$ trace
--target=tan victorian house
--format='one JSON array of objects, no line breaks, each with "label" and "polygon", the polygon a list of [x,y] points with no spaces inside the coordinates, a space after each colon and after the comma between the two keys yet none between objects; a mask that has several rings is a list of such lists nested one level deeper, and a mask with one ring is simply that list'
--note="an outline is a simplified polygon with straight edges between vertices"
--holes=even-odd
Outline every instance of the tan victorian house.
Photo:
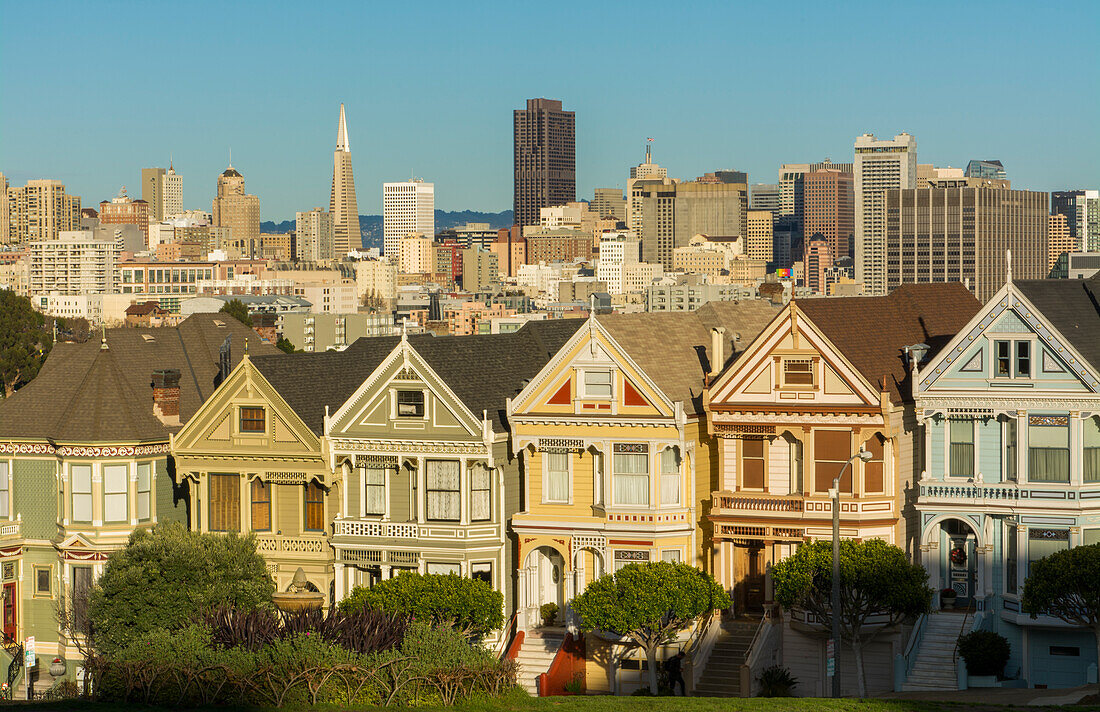
[{"label": "tan victorian house", "polygon": [[[936,353],[978,311],[979,303],[961,284],[905,285],[888,296],[797,300],[790,303],[707,390],[708,429],[718,439],[719,481],[708,513],[713,526],[713,565],[717,579],[732,591],[736,610],[758,610],[773,599],[768,569],[806,540],[831,539],[832,503],[828,492],[840,474],[840,536],[847,539],[879,538],[901,547],[915,559],[916,516],[914,483],[921,469],[921,440],[913,405],[907,353]],[[824,681],[822,641],[796,636],[784,642],[785,663],[800,677],[801,694],[809,694]],[[862,449],[871,453],[867,462],[857,458],[845,469],[846,462]],[[813,629],[813,621],[799,620],[795,611],[794,628]],[[879,661],[889,668],[892,654]]]}]

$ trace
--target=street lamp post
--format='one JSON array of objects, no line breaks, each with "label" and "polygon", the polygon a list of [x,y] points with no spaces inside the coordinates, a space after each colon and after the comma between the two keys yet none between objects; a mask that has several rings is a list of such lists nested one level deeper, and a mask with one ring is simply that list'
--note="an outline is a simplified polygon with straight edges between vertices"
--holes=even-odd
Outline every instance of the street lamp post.
[{"label": "street lamp post", "polygon": [[838,660],[841,648],[840,610],[840,547],[839,524],[840,519],[839,484],[845,472],[854,460],[859,459],[865,461],[871,460],[872,453],[861,448],[858,452],[847,460],[838,475],[833,481],[833,485],[829,492],[832,503],[832,546],[833,544],[831,607],[833,654],[832,697],[837,698],[841,696],[840,678]]}]

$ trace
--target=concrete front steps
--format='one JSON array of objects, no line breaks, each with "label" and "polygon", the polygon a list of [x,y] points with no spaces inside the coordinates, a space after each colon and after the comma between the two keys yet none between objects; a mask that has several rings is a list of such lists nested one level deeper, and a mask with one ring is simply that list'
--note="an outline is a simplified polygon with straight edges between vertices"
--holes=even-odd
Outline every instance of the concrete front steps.
[{"label": "concrete front steps", "polygon": [[698,684],[692,692],[692,696],[721,697],[741,697],[741,668],[755,633],[760,624],[759,620],[743,619],[721,623],[722,627]]},{"label": "concrete front steps", "polygon": [[538,676],[548,670],[564,640],[564,634],[531,631],[526,633],[516,658],[518,667],[517,674],[517,683],[533,696],[538,696],[537,681]]},{"label": "concrete front steps", "polygon": [[902,687],[902,691],[940,691],[957,689],[956,671],[954,657],[957,639],[964,624],[965,612],[937,612],[928,615],[915,662],[909,675]]}]

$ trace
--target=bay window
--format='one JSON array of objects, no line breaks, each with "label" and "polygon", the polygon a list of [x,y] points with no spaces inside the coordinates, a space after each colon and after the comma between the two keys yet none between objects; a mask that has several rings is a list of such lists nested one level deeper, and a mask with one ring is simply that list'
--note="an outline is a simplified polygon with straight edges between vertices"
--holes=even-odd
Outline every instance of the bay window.
[{"label": "bay window", "polygon": [[308,531],[321,531],[325,530],[324,505],[324,488],[315,480],[311,480],[305,485],[304,502],[304,529]]},{"label": "bay window", "polygon": [[1017,482],[1018,425],[1016,418],[1010,418],[1004,422],[1003,435],[1004,441],[1003,456],[1005,459],[1005,466],[1004,468],[1006,481]]},{"label": "bay window", "polygon": [[5,518],[9,518],[11,513],[10,504],[10,487],[9,466],[9,462],[0,462],[0,517]]},{"label": "bay window", "polygon": [[739,441],[741,445],[742,485],[744,489],[760,490],[764,489],[765,471],[765,440],[758,438],[747,438]]},{"label": "bay window", "polygon": [[676,448],[669,447],[660,452],[660,489],[662,505],[679,505],[681,491],[680,462]]},{"label": "bay window", "polygon": [[70,469],[70,474],[72,498],[72,522],[92,523],[92,469],[90,465],[72,465]]},{"label": "bay window", "polygon": [[460,507],[460,462],[456,460],[428,460],[426,466],[426,480],[427,516],[428,520],[447,521],[459,521],[461,516]]},{"label": "bay window", "polygon": [[852,467],[845,468],[844,465],[851,456],[851,432],[846,430],[814,430],[814,484],[816,492],[823,493],[831,489],[833,481],[843,471],[843,477],[838,484],[841,492],[852,493]]},{"label": "bay window", "polygon": [[365,515],[385,515],[385,468],[371,467],[366,467],[362,469],[365,500]]},{"label": "bay window", "polygon": [[875,435],[864,443],[864,449],[871,453],[871,459],[864,463],[864,492],[870,494],[885,494],[885,443],[881,435]]},{"label": "bay window", "polygon": [[569,468],[570,453],[565,451],[546,451],[544,455],[546,464],[545,469],[546,482],[545,495],[545,502],[565,503],[569,502],[569,487],[570,483]]},{"label": "bay window", "polygon": [[477,463],[470,468],[470,521],[487,521],[491,519],[491,471],[485,464]]},{"label": "bay window", "polygon": [[137,465],[137,493],[136,497],[137,513],[137,518],[141,521],[148,521],[151,517],[151,498],[152,476],[152,463],[141,463]]},{"label": "bay window", "polygon": [[1083,457],[1083,482],[1100,482],[1100,417],[1093,416],[1083,420],[1082,425]]},{"label": "bay window", "polygon": [[1069,482],[1069,439],[1068,416],[1048,416],[1028,416],[1028,470],[1029,482]]},{"label": "bay window", "polygon": [[616,505],[639,506],[648,506],[650,501],[650,487],[648,446],[643,444],[615,444],[613,456],[613,479],[614,501]]},{"label": "bay window", "polygon": [[240,531],[240,474],[221,474],[213,473],[209,476],[209,514],[208,519],[210,531]]},{"label": "bay window", "polygon": [[271,485],[256,477],[250,485],[251,523],[251,529],[255,531],[269,531],[271,527]]},{"label": "bay window", "polygon": [[974,424],[972,420],[948,420],[949,440],[949,476],[970,478],[974,476]]},{"label": "bay window", "polygon": [[108,523],[118,523],[127,521],[127,486],[129,469],[127,465],[106,465],[103,469],[104,495],[104,521]]}]

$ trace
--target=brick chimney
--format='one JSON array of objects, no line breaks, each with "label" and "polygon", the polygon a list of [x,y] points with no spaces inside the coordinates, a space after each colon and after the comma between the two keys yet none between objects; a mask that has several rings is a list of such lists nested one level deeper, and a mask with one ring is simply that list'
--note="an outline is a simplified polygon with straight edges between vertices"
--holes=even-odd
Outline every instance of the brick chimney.
[{"label": "brick chimney", "polygon": [[151,384],[153,391],[153,411],[155,416],[167,425],[180,425],[179,413],[180,385],[180,379],[181,375],[179,369],[161,369],[153,371]]}]

